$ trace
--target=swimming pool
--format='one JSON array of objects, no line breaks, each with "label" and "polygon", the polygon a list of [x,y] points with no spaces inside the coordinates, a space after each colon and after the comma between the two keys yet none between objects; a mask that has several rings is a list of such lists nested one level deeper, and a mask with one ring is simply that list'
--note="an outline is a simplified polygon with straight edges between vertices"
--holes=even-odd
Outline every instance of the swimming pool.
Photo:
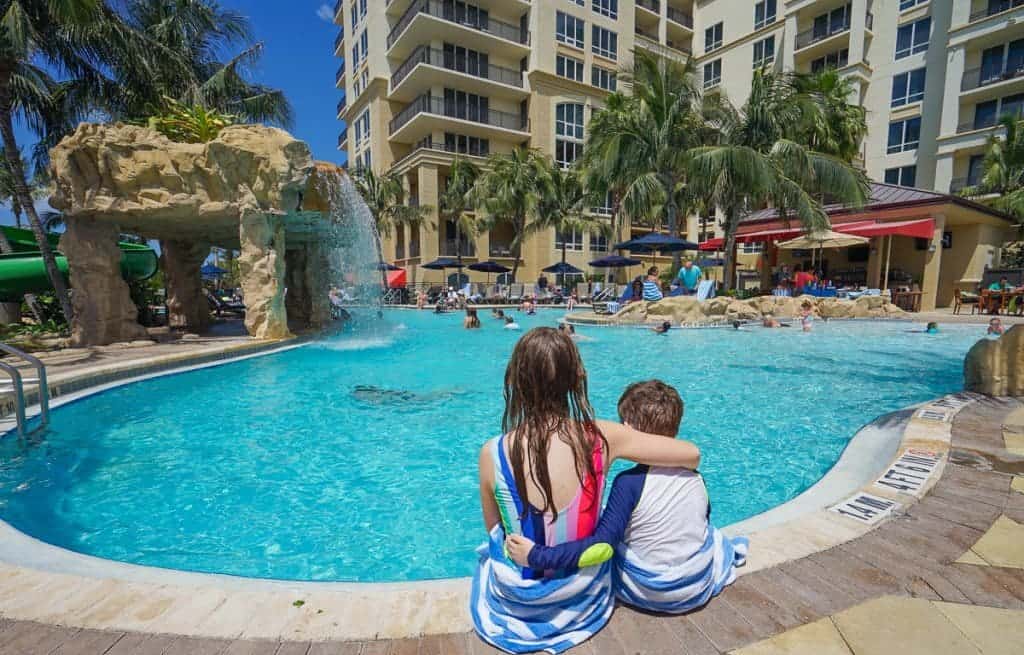
[{"label": "swimming pool", "polygon": [[[500,430],[502,373],[517,336],[486,315],[482,331],[463,331],[460,316],[393,310],[372,331],[335,337],[290,351],[123,386],[56,409],[47,435],[25,443],[11,436],[0,439],[0,517],[31,536],[74,551],[125,562],[184,570],[292,580],[355,581],[418,580],[469,575],[474,563],[473,549],[484,537],[477,496],[476,461],[480,444]],[[831,467],[856,429],[881,414],[962,388],[962,357],[983,331],[977,326],[945,326],[938,336],[907,332],[920,327],[908,323],[831,322],[806,335],[797,330],[677,330],[666,336],[630,328],[579,329],[592,401],[600,417],[613,418],[619,392],[630,381],[658,377],[677,386],[687,404],[682,434],[700,444],[716,524],[727,525],[785,502],[815,482]],[[518,316],[524,328],[554,324],[562,312],[546,311],[534,317]]]}]

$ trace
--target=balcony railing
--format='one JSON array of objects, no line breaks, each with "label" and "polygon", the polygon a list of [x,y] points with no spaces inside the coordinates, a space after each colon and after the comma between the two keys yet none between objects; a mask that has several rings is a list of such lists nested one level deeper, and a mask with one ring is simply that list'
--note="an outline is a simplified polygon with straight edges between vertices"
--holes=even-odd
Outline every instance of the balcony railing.
[{"label": "balcony railing", "polygon": [[848,17],[842,23],[834,25],[830,25],[825,29],[813,29],[798,33],[795,40],[795,49],[798,50],[808,47],[813,44],[824,40],[830,37],[850,30],[851,24]]},{"label": "balcony railing", "polygon": [[342,10],[343,6],[344,0],[337,0],[334,7],[334,14],[336,18]]},{"label": "balcony railing", "polygon": [[691,50],[679,44],[670,41],[667,45],[659,43],[657,37],[646,33],[640,30],[636,30],[636,35],[642,39],[638,46],[656,53],[664,57],[683,62],[692,54]]},{"label": "balcony railing", "polygon": [[489,245],[489,257],[512,257],[512,244],[510,243],[491,242]]},{"label": "balcony railing", "polygon": [[1018,77],[1024,76],[1024,63],[1003,67],[984,70],[980,68],[976,68],[965,71],[962,78],[961,90],[966,91],[982,87]]},{"label": "balcony railing", "polygon": [[415,17],[420,14],[428,15],[501,38],[526,45],[530,44],[530,32],[517,25],[513,25],[490,17],[473,21],[464,15],[459,15],[454,4],[443,3],[439,0],[418,0],[409,7],[396,24],[389,34],[386,45],[391,48]]},{"label": "balcony railing", "polygon": [[456,103],[426,94],[416,99],[407,106],[390,122],[389,130],[392,135],[419,114],[424,113],[465,120],[477,123],[514,131],[528,131],[528,120],[521,115],[490,109],[483,110],[460,106]]},{"label": "balcony railing", "polygon": [[345,71],[345,63],[343,60],[336,73],[336,85],[340,83],[345,76],[346,72]]},{"label": "balcony railing", "polygon": [[511,69],[490,64],[480,65],[471,64],[463,58],[457,58],[453,53],[449,53],[427,46],[420,46],[413,53],[397,70],[391,77],[391,89],[396,88],[418,64],[432,65],[450,70],[520,88],[523,88],[523,76],[521,71]]},{"label": "balcony railing", "polygon": [[975,186],[978,184],[977,180],[972,180],[967,177],[959,177],[951,180],[949,193],[956,194],[968,187]]},{"label": "balcony railing", "polygon": [[347,131],[344,131],[339,134],[337,142],[339,149],[343,148],[347,142]]},{"label": "balcony railing", "polygon": [[636,0],[636,5],[644,8],[656,13],[660,13],[660,0]]},{"label": "balcony railing", "polygon": [[347,98],[344,93],[337,104],[336,109],[336,114],[340,114],[344,112],[346,108],[347,104]]},{"label": "balcony railing", "polygon": [[336,36],[334,43],[334,51],[337,52],[344,42],[344,31],[342,28]]},{"label": "balcony railing", "polygon": [[[440,245],[440,256],[453,257],[458,256],[456,245],[456,240],[452,239],[445,239]],[[475,257],[475,243],[463,240],[461,244],[461,255],[464,257]]]},{"label": "balcony railing", "polygon": [[676,23],[691,29],[693,28],[693,18],[691,14],[688,14],[681,10],[671,7],[667,7],[667,15],[668,19]]},{"label": "balcony railing", "polygon": [[978,122],[973,121],[961,123],[957,126],[956,133],[960,134],[968,132],[996,127],[999,123],[994,119],[991,120]]},{"label": "balcony railing", "polygon": [[1024,0],[1004,0],[1001,2],[995,3],[991,2],[984,8],[969,15],[969,22],[974,22],[1005,11],[1024,5]]}]

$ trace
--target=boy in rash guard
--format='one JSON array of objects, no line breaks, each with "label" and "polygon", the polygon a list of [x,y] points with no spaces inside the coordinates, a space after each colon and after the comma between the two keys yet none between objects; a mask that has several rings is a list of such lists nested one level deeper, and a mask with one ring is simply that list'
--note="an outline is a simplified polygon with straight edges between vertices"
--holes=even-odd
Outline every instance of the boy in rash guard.
[{"label": "boy in rash guard", "polygon": [[[613,579],[616,595],[624,602],[648,611],[679,613],[690,611],[705,604],[735,579],[735,567],[744,565],[747,549],[747,538],[728,538],[709,524],[710,506],[703,478],[694,470],[638,465],[617,475],[595,532],[591,537],[554,546],[537,545],[520,535],[510,535],[506,541],[509,556],[519,565],[542,570],[555,570],[599,564],[614,555]],[[653,380],[630,385],[619,400],[618,409],[622,421],[634,429],[675,439],[683,414],[683,402],[676,390],[660,381]]]}]

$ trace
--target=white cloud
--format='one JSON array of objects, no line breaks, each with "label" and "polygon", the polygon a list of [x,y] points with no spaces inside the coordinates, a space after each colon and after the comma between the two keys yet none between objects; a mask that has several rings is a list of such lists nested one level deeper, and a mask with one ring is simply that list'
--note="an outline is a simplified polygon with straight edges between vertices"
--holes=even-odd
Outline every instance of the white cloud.
[{"label": "white cloud", "polygon": [[333,23],[334,15],[334,10],[332,6],[326,3],[320,5],[316,12],[317,16],[322,20],[329,23]]}]

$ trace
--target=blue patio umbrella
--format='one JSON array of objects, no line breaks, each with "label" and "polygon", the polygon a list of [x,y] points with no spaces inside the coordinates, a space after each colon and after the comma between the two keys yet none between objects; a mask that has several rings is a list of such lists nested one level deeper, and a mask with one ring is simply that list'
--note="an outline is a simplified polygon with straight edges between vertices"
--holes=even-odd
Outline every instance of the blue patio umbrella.
[{"label": "blue patio umbrella", "polygon": [[402,270],[401,268],[392,264],[385,262],[380,262],[377,266],[378,270],[385,271],[393,271]]},{"label": "blue patio umbrella", "polygon": [[656,232],[652,232],[641,237],[618,244],[613,247],[618,250],[627,250],[631,252],[647,253],[660,252],[674,252],[686,250],[698,250],[698,244],[676,237]]},{"label": "blue patio umbrella", "polygon": [[590,262],[589,266],[600,268],[616,268],[629,267],[642,264],[642,260],[615,255],[610,255]]},{"label": "blue patio umbrella", "polygon": [[576,274],[583,273],[582,270],[566,262],[559,262],[542,269],[545,272],[564,275],[569,274]]},{"label": "blue patio umbrella", "polygon": [[218,278],[226,275],[228,271],[212,264],[203,265],[200,270],[202,277],[207,278]]},{"label": "blue patio umbrella", "polygon": [[696,265],[702,268],[717,267],[724,265],[724,259],[720,258],[703,258],[696,261]]},{"label": "blue patio umbrella", "polygon": [[467,268],[474,271],[483,272],[487,273],[487,284],[489,285],[491,273],[506,273],[511,271],[511,269],[491,260],[486,260],[484,261],[468,265]]},{"label": "blue patio umbrella", "polygon": [[422,265],[422,268],[433,270],[444,270],[448,268],[459,268],[461,267],[458,261],[452,258],[439,258],[431,262]]}]

